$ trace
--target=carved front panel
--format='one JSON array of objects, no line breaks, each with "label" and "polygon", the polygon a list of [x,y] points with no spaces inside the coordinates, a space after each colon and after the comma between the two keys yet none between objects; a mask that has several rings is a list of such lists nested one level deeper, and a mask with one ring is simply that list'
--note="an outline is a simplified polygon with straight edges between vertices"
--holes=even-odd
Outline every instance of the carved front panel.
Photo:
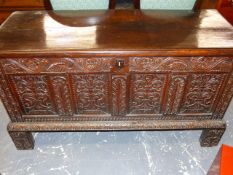
[{"label": "carved front panel", "polygon": [[189,80],[187,87],[187,91],[185,95],[183,103],[181,109],[180,113],[212,113],[214,109],[212,109],[221,86],[224,80],[225,76],[225,74],[191,74]]},{"label": "carved front panel", "polygon": [[16,76],[12,76],[12,80],[17,93],[25,114],[37,115],[54,114],[56,114],[55,113],[51,98],[51,94],[49,91],[46,78],[44,75],[14,75]]},{"label": "carved front panel", "polygon": [[109,102],[108,97],[109,99],[109,94],[108,90],[109,86],[108,74],[84,74],[82,75],[72,75],[73,85],[73,93],[75,94],[76,111],[77,114],[104,114],[108,113],[109,106]]},{"label": "carved front panel", "polygon": [[160,113],[161,108],[162,104],[162,100],[165,83],[166,75],[162,74],[132,74],[131,79],[131,95],[130,110],[132,114],[156,114]]},{"label": "carved front panel", "polygon": [[[76,58],[15,58],[1,59],[0,62],[4,76],[1,77],[2,85],[0,89],[0,94],[5,105],[10,106],[8,110],[11,116],[12,120],[23,120],[28,117],[31,120],[41,117],[43,121],[48,120],[117,120],[120,118],[130,119],[135,118],[142,120],[148,117],[164,119],[183,119],[199,117],[219,118],[223,116],[225,110],[232,96],[231,77],[226,88],[227,79],[232,68],[232,57],[130,57],[129,62],[127,57],[117,58],[124,61],[124,68],[114,67],[116,65],[115,58],[107,57],[89,57],[83,58]],[[12,82],[7,89],[7,84]],[[8,101],[5,100],[8,93]],[[11,94],[14,95],[11,99]],[[221,99],[221,92],[223,95]]]}]

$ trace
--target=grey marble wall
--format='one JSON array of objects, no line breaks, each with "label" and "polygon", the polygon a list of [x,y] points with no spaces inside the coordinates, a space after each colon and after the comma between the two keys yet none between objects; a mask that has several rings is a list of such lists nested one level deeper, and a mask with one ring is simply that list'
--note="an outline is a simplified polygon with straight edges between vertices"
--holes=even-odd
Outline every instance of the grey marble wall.
[{"label": "grey marble wall", "polygon": [[[0,108],[0,172],[4,175],[158,175],[204,175],[208,170],[219,149],[220,145],[216,147],[208,148],[201,148],[198,141],[201,132],[197,131],[153,132],[95,132],[89,133],[85,132],[81,133],[35,133],[34,135],[36,142],[34,150],[26,151],[17,151],[14,146],[6,130],[6,127],[9,120],[5,111],[1,103]],[[233,145],[233,102],[227,112],[225,118],[228,124],[227,130],[222,139],[221,143]]]}]

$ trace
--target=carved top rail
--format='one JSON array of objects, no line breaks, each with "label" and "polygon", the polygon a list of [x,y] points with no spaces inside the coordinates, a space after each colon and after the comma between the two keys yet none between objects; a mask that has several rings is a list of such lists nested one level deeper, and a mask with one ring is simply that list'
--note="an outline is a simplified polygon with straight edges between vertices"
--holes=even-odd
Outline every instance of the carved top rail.
[{"label": "carved top rail", "polygon": [[115,58],[111,57],[94,57],[84,58],[79,58],[20,58],[15,58],[1,59],[0,61],[6,74],[15,74],[28,73],[32,74],[37,73],[77,73],[100,72],[110,72],[115,65],[115,61],[119,59],[124,61],[129,64],[124,66],[128,66],[130,72],[158,72],[162,71],[181,72],[209,71],[213,71],[230,72],[233,66],[233,57],[130,57],[125,58],[119,57]]}]

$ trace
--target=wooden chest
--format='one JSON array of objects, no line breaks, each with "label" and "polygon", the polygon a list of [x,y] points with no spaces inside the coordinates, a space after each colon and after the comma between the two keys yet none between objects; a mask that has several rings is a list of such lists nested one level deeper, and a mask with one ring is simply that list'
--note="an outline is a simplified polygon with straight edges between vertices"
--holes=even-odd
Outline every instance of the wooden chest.
[{"label": "wooden chest", "polygon": [[217,145],[226,128],[223,117],[233,94],[233,28],[214,10],[204,10],[200,12],[184,11],[167,11],[112,10],[108,11],[46,12],[15,12],[4,25],[0,27],[0,66],[1,70],[0,79],[0,95],[11,120],[8,126],[9,133],[18,149],[33,149],[34,143],[31,132],[60,131],[147,130],[203,130],[200,140],[201,146],[210,146]]}]

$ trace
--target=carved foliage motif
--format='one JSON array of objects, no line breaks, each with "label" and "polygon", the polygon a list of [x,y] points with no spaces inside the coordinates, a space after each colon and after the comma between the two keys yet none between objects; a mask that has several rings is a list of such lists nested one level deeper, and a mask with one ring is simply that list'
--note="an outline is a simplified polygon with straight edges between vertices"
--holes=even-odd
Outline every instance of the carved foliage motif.
[{"label": "carved foliage motif", "polygon": [[66,77],[64,76],[50,76],[50,77],[52,84],[54,92],[55,101],[56,107],[57,105],[57,110],[59,115],[72,115],[73,113],[71,105],[70,94],[69,88]]},{"label": "carved foliage motif", "polygon": [[17,59],[5,59],[1,60],[1,62],[5,72],[8,73],[38,73],[40,71],[41,67],[46,66],[48,64],[48,60],[44,58],[26,58],[21,58]]},{"label": "carved foliage motif", "polygon": [[151,114],[160,113],[160,111],[162,96],[163,91],[165,82],[165,75],[161,74],[134,74],[132,75],[132,79],[131,86],[132,84],[131,93],[131,98],[130,109],[131,113],[146,114]]},{"label": "carved foliage motif", "polygon": [[5,59],[1,60],[1,62],[6,73],[26,73],[57,72],[108,72],[111,70],[111,58],[58,58],[52,58],[54,59],[48,58],[20,58],[18,59]]},{"label": "carved foliage motif", "polygon": [[186,75],[172,75],[170,82],[170,86],[168,92],[168,97],[166,109],[166,113],[169,114],[177,114],[179,111],[180,104],[184,93],[185,84],[187,77]]},{"label": "carved foliage motif", "polygon": [[113,75],[112,78],[112,110],[113,115],[117,116],[120,115],[125,115],[126,113],[127,108],[126,101],[126,91],[127,81],[127,77],[123,75]]},{"label": "carved foliage motif", "polygon": [[212,70],[223,71],[230,71],[232,68],[232,58],[224,57],[184,57],[186,58],[180,57],[131,57],[129,60],[130,67],[130,71],[142,72],[147,71],[147,72],[168,71],[208,71]]},{"label": "carved foliage motif", "polygon": [[[28,73],[51,72],[110,72],[112,66],[111,64],[112,58],[106,57],[99,57],[97,58],[93,57],[88,58],[32,58],[17,58],[2,59],[1,62],[6,73]],[[219,71],[230,71],[232,68],[232,58],[228,57],[130,57],[129,59],[130,71],[142,72],[147,71],[147,72],[166,71],[212,71],[210,70]]]},{"label": "carved foliage motif", "polygon": [[55,113],[53,108],[49,91],[47,86],[47,82],[45,76],[43,75],[24,75],[20,76],[12,76],[12,79],[14,84],[20,100],[26,114],[36,115],[41,114],[53,114]]},{"label": "carved foliage motif", "polygon": [[188,91],[185,95],[184,101],[181,110],[182,113],[190,113],[194,112],[201,113],[208,113],[212,112],[212,107],[218,93],[220,87],[224,79],[225,75],[221,74],[192,74],[188,86]]},{"label": "carved foliage motif", "polygon": [[73,75],[73,90],[75,95],[76,93],[76,101],[77,113],[80,114],[93,114],[97,113],[102,114],[106,113],[108,110],[108,87],[109,85],[108,78],[107,74],[86,74],[84,75]]}]

